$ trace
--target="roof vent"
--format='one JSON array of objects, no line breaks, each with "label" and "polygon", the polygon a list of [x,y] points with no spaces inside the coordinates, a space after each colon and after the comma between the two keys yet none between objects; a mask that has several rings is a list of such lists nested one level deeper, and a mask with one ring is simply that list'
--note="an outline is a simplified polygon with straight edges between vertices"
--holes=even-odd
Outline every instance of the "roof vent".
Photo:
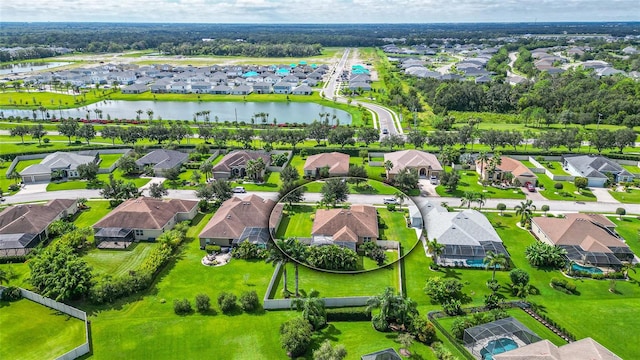
[{"label": "roof vent", "polygon": [[231,219],[231,215],[227,215],[227,219]]}]

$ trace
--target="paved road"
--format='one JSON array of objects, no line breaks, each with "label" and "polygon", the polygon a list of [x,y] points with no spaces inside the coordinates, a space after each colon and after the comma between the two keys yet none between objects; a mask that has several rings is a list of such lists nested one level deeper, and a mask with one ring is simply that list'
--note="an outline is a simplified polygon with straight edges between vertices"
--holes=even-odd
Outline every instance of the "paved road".
[{"label": "paved road", "polygon": [[[366,102],[352,101],[350,105],[361,105],[365,108],[377,114],[378,119],[378,123],[376,127],[380,129],[382,136],[382,129],[386,129],[391,134],[402,134],[403,132],[397,115],[390,109],[381,105]],[[336,99],[336,101],[343,103],[348,103],[347,99],[340,95],[340,87],[342,83],[339,80],[347,64],[351,49],[347,48],[344,52],[342,57],[335,66],[330,74],[330,76],[321,92],[321,96],[330,99]]]},{"label": "paved road", "polygon": [[[549,205],[551,212],[601,212],[615,214],[617,208],[621,207],[625,209],[628,214],[640,214],[640,204],[625,204],[609,202],[586,202],[582,203],[571,201],[544,200],[534,202],[538,209],[543,205]],[[64,190],[62,191],[19,194],[5,197],[5,203],[16,203],[46,201],[54,199],[101,198],[98,190]],[[461,198],[433,197],[422,196],[411,198],[421,209],[429,201],[440,203],[445,202],[449,205],[455,207],[460,206]],[[351,194],[348,201],[352,203],[372,203],[381,204],[385,195],[373,195]],[[496,209],[498,203],[504,203],[509,210],[520,204],[524,200],[504,199],[487,199],[484,207]],[[190,199],[197,200],[194,190],[169,190],[168,198]],[[278,196],[277,192],[249,192],[245,194],[236,194],[236,196],[243,197],[253,193],[265,198],[277,200]],[[305,202],[316,202],[320,200],[320,193],[309,193],[305,195]]]}]

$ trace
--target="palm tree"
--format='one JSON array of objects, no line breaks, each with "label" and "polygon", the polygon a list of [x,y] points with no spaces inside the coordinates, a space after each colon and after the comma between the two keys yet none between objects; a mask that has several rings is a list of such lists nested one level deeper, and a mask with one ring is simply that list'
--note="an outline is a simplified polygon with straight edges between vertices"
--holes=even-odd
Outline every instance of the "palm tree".
[{"label": "palm tree", "polygon": [[307,246],[300,242],[295,238],[288,238],[283,242],[278,243],[286,253],[293,261],[295,272],[295,296],[299,298],[299,262],[303,262],[306,258]]},{"label": "palm tree", "polygon": [[397,207],[400,209],[405,200],[408,198],[406,194],[400,191],[396,191],[394,195],[394,197],[397,201],[399,206]]},{"label": "palm tree", "polygon": [[532,200],[527,200],[522,202],[514,207],[516,211],[516,215],[522,216],[520,222],[521,226],[526,226],[530,221],[534,211],[536,210],[536,206],[533,204]]},{"label": "palm tree", "polygon": [[5,271],[1,269],[0,270],[0,284],[7,283],[9,282],[9,274]]},{"label": "palm tree", "polygon": [[143,112],[143,110],[139,109],[137,110],[136,111],[137,116],[136,119],[137,120],[139,121],[140,119],[140,117]]},{"label": "palm tree", "polygon": [[290,306],[298,311],[302,311],[302,317],[308,321],[312,326],[315,331],[323,327],[327,322],[327,317],[324,302],[321,298],[318,297],[319,293],[315,290],[311,290],[309,294],[306,297],[293,299]]},{"label": "palm tree", "polygon": [[146,112],[148,116],[149,120],[149,123],[151,123],[153,119],[154,111],[150,109],[149,108]]},{"label": "palm tree", "polygon": [[461,198],[461,206],[465,206],[466,205],[469,209],[473,202],[477,201],[479,197],[479,193],[478,193],[474,191],[466,191]]},{"label": "palm tree", "polygon": [[[627,262],[622,264],[621,270],[623,274],[625,279],[628,279],[628,274],[629,270],[634,271],[632,272],[636,273],[635,265],[629,262]],[[1,280],[0,282],[1,284]]]},{"label": "palm tree", "polygon": [[285,254],[283,252],[280,248],[276,246],[272,246],[269,251],[268,255],[265,261],[274,265],[278,263],[282,264],[283,274],[283,279],[284,283],[283,288],[283,292],[285,295],[285,297],[288,297],[289,292],[287,288],[287,262],[289,261],[289,257]]},{"label": "palm tree", "polygon": [[485,203],[486,199],[486,195],[483,193],[479,193],[478,192],[477,197],[475,200],[478,204],[479,206],[480,211]]},{"label": "palm tree", "polygon": [[499,266],[503,268],[506,268],[508,264],[508,259],[504,253],[499,253],[497,254],[489,250],[483,260],[483,262],[487,268],[491,267],[493,270],[492,277],[492,281],[495,281],[495,275],[497,267]]},{"label": "palm tree", "polygon": [[481,152],[480,152],[478,156],[477,161],[479,161],[481,166],[480,175],[482,180],[484,180],[484,167],[485,163],[487,163],[489,159],[487,152],[483,151]]},{"label": "palm tree", "polygon": [[438,265],[438,259],[440,255],[444,252],[445,245],[443,244],[438,243],[436,238],[435,237],[432,241],[428,242],[427,247],[427,251],[433,255],[433,259],[435,264]]},{"label": "palm tree", "polygon": [[390,160],[386,160],[383,165],[388,175],[389,171],[394,167],[394,165]]}]

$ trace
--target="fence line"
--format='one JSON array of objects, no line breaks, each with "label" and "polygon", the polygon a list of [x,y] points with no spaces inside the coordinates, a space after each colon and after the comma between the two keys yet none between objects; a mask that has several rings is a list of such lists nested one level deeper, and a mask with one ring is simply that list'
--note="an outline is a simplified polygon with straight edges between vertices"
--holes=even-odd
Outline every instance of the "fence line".
[{"label": "fence line", "polygon": [[[80,310],[70,306],[45,297],[25,289],[21,288],[20,289],[22,297],[48,307],[54,309],[81,320],[85,322],[85,342],[79,346],[56,358],[56,360],[72,360],[82,356],[90,352],[91,348],[89,342],[90,337],[89,328],[86,312]],[[1,294],[5,287],[0,287],[0,294]]]}]

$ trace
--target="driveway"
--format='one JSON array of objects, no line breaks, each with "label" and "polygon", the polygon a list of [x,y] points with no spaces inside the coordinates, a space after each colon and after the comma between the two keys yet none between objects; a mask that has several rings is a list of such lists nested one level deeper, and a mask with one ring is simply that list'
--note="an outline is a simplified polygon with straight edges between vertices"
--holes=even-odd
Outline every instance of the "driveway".
[{"label": "driveway", "polygon": [[541,194],[540,194],[539,190],[537,187],[535,192],[529,192],[527,188],[525,187],[521,187],[521,191],[525,194],[526,198],[526,199],[534,201],[534,202],[539,201],[543,201],[548,200]]},{"label": "driveway", "polygon": [[143,192],[146,190],[148,190],[151,185],[151,184],[156,183],[160,184],[164,182],[166,179],[163,177],[151,177],[150,181],[146,184],[139,188],[140,191]]},{"label": "driveway", "polygon": [[33,194],[45,192],[49,183],[47,182],[43,182],[45,183],[31,183],[24,185],[24,187],[15,194],[17,195]]},{"label": "driveway", "polygon": [[609,203],[621,203],[617,200],[609,193],[608,188],[596,188],[592,187],[590,188],[589,188],[596,197],[598,202]]},{"label": "driveway", "polygon": [[436,189],[437,185],[435,185],[431,184],[430,180],[426,179],[419,179],[419,183],[418,184],[421,191],[421,195],[426,196],[424,195],[431,197],[440,197],[440,196],[436,191]]}]

